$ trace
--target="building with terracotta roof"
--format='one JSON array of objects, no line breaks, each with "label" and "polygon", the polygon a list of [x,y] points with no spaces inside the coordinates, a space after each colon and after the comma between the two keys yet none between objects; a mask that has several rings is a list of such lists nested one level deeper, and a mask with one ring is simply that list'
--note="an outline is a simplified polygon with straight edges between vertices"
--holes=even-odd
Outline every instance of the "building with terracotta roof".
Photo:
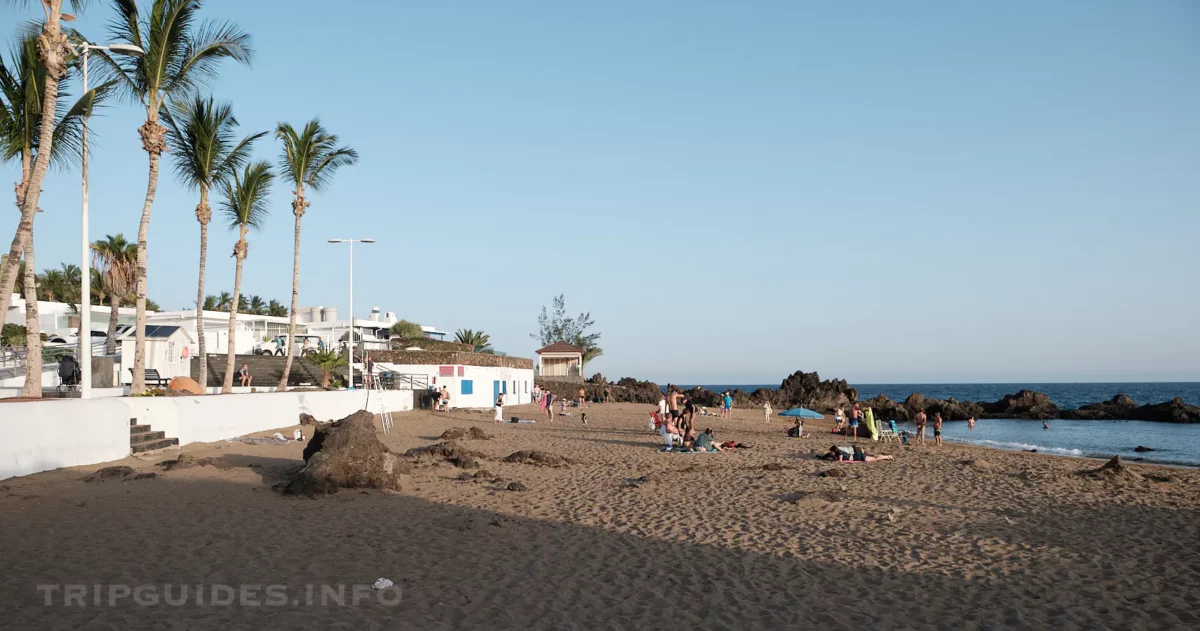
[{"label": "building with terracotta roof", "polygon": [[537,376],[542,379],[572,381],[582,381],[582,363],[583,349],[562,341],[558,341],[536,351],[538,358],[538,366]]}]

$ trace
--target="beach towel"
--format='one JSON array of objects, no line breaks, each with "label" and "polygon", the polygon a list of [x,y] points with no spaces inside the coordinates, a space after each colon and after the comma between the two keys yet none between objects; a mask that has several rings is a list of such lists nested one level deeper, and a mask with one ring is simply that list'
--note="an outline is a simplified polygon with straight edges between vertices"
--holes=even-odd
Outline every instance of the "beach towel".
[{"label": "beach towel", "polygon": [[879,428],[874,416],[872,408],[868,407],[865,413],[865,423],[869,436],[872,441],[877,441],[879,437]]}]

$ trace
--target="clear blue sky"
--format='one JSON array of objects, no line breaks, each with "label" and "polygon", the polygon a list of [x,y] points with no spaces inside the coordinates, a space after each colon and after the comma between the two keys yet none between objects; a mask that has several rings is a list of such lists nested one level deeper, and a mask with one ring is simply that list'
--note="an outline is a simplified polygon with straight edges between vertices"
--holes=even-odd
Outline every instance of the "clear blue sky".
[{"label": "clear blue sky", "polygon": [[[346,247],[327,245],[327,237],[372,236],[380,243],[357,249],[356,311],[376,305],[427,325],[486,330],[500,350],[529,357],[539,308],[563,292],[572,311],[591,311],[606,353],[588,371],[685,383],[774,383],[798,368],[857,382],[1200,380],[1200,5],[1189,0],[1140,2],[632,2],[211,2],[204,15],[234,20],[256,38],[254,68],[226,65],[212,93],[232,102],[245,130],[271,130],[279,119],[299,124],[315,115],[362,154],[360,165],[342,172],[304,218],[301,303],[347,308]],[[143,113],[118,105],[93,122],[100,137],[92,169],[93,238],[116,231],[135,236],[148,164],[135,132]],[[150,230],[150,296],[168,309],[193,305],[198,247],[195,198],[164,172]],[[292,244],[289,188],[277,186],[268,232],[252,236],[243,293],[288,299]],[[37,227],[39,268],[78,258],[78,173],[48,177]],[[209,293],[232,288],[232,234],[218,227],[210,241]],[[111,7],[96,1],[76,24],[102,42]],[[37,13],[2,4],[0,25]],[[16,219],[12,212],[0,224],[6,244]],[[257,147],[265,159],[279,151],[273,139]],[[7,165],[0,175],[15,182],[19,171]]]}]

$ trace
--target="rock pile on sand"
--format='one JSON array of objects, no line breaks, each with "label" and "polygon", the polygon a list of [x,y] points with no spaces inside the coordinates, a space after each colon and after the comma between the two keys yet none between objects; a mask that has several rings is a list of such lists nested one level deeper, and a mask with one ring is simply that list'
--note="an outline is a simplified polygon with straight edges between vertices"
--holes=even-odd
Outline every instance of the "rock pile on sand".
[{"label": "rock pile on sand", "polygon": [[1114,455],[1111,459],[1099,468],[1089,470],[1081,471],[1080,475],[1097,479],[1106,479],[1116,481],[1142,481],[1143,477],[1123,464],[1119,455]]},{"label": "rock pile on sand", "polygon": [[453,427],[443,432],[439,437],[442,441],[451,441],[460,439],[489,440],[493,437],[487,434],[480,428],[475,426],[466,429],[457,427]]},{"label": "rock pile on sand", "polygon": [[405,453],[405,457],[416,458],[430,458],[444,460],[461,468],[475,468],[479,466],[477,460],[487,458],[483,453],[463,448],[453,441],[447,441],[441,443],[410,449]]},{"label": "rock pile on sand", "polygon": [[514,453],[503,459],[505,463],[529,464],[534,465],[556,467],[568,466],[574,463],[571,459],[550,453],[533,450],[523,450]]},{"label": "rock pile on sand", "polygon": [[390,490],[401,490],[401,475],[411,473],[411,465],[385,447],[376,436],[372,414],[361,410],[345,418],[318,428],[304,451],[305,466],[295,473],[283,489],[286,494],[310,496],[333,493],[342,488],[368,488]]}]

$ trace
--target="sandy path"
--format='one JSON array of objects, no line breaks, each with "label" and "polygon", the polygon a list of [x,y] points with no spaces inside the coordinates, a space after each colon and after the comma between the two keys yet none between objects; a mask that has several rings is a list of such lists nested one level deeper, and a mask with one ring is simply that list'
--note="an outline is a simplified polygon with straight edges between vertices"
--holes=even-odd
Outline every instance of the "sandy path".
[{"label": "sandy path", "polygon": [[[949,445],[939,450],[880,445],[877,452],[898,454],[897,462],[837,465],[812,459],[833,440],[783,438],[783,422],[765,426],[757,412],[741,411],[748,420],[697,419],[720,437],[754,444],[752,449],[717,455],[662,454],[644,424],[649,405],[590,406],[588,428],[573,418],[533,425],[492,425],[489,416],[458,411],[448,419],[419,412],[398,415],[386,442],[396,451],[431,443],[446,427],[478,425],[496,438],[465,444],[489,455],[482,468],[530,489],[514,493],[487,482],[459,481],[462,471],[447,464],[417,468],[403,493],[347,492],[322,500],[287,499],[270,490],[285,470],[300,463],[301,445],[257,446],[229,443],[188,446],[184,453],[218,457],[228,468],[202,467],[162,473],[155,479],[84,484],[78,479],[100,467],[77,468],[0,482],[0,619],[4,628],[121,629],[289,628],[294,629],[446,628],[901,628],[1195,628],[1200,625],[1199,471],[1134,466],[1172,480],[1115,483],[1076,476],[1093,461]],[[276,606],[139,606],[126,597],[115,606],[45,606],[37,584],[285,585],[303,604]],[[304,606],[305,585],[370,583],[387,576],[401,586],[401,604],[387,607],[372,597],[356,606]],[[533,448],[568,456],[578,463],[558,469],[498,462],[513,450]],[[176,457],[167,451],[147,461],[127,459],[137,471],[157,471],[153,461]],[[832,467],[846,471],[846,479],[816,477]],[[507,413],[533,415],[527,406]]]}]

